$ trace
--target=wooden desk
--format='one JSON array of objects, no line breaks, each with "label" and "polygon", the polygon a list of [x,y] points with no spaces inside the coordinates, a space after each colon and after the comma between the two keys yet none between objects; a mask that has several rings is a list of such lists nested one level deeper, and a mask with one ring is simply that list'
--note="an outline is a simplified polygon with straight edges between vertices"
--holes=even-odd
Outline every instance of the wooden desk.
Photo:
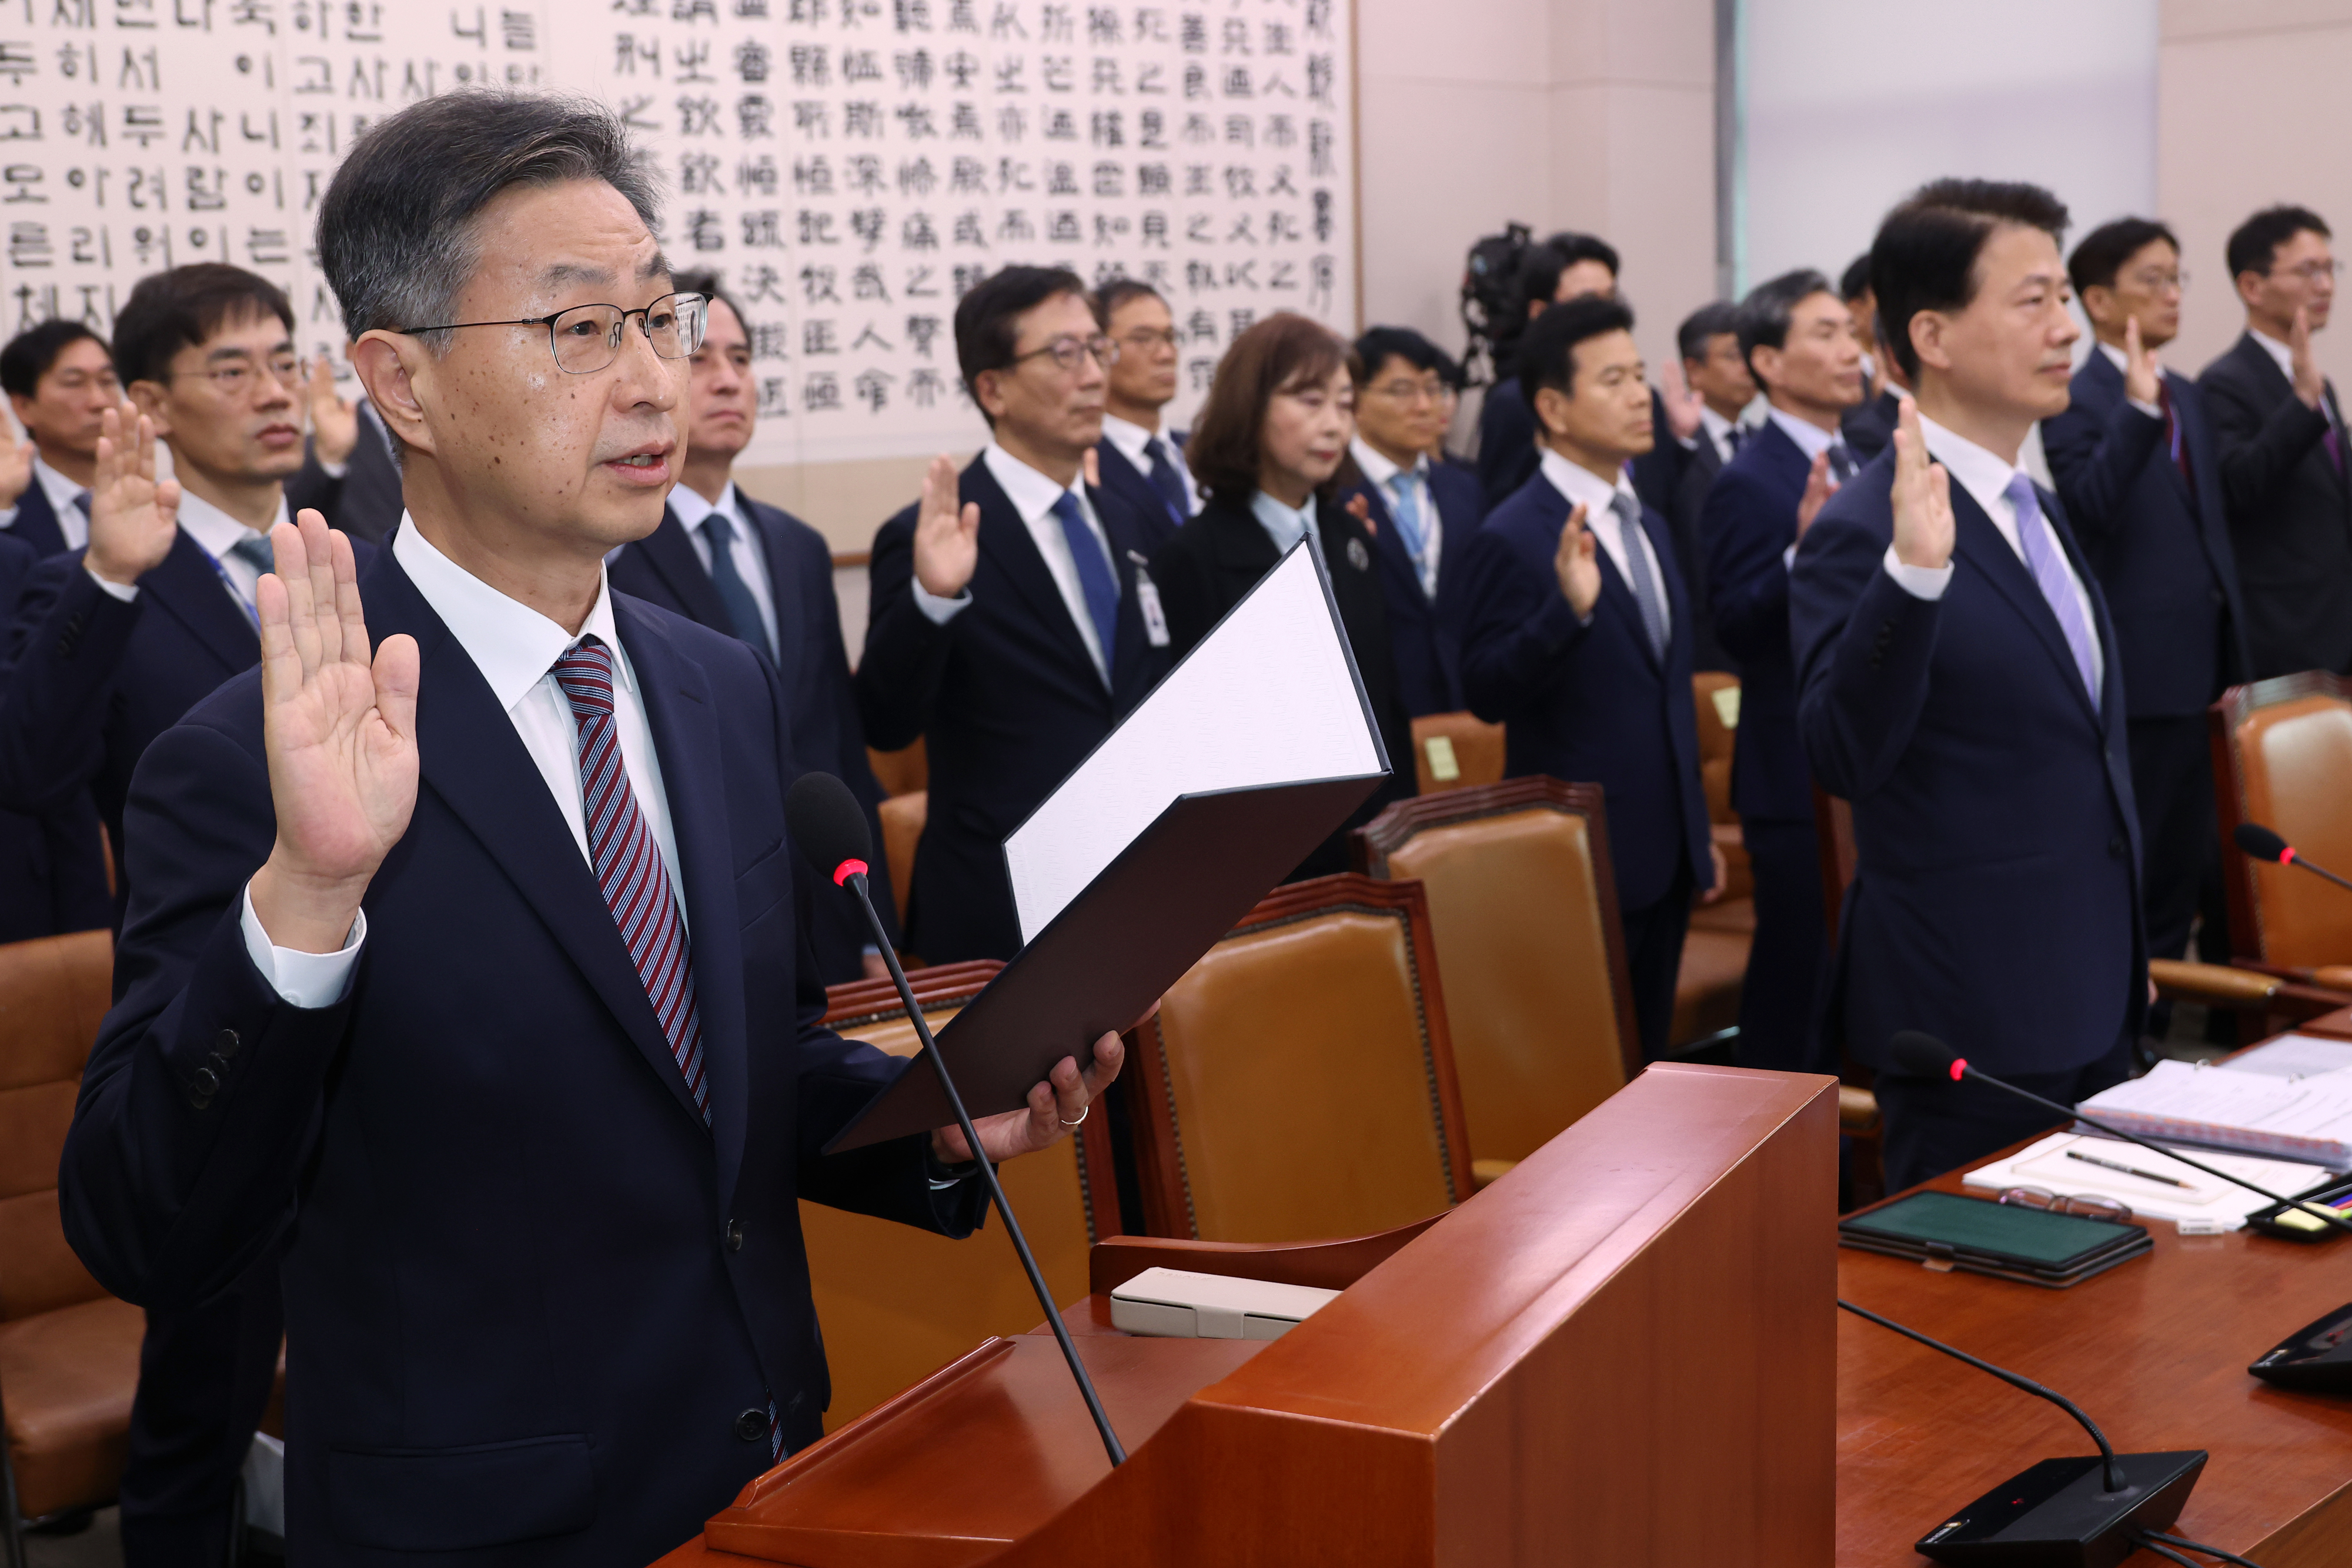
[{"label": "wooden desk", "polygon": [[[2246,1375],[2245,1365],[2288,1333],[2352,1300],[2352,1241],[2302,1244],[2250,1234],[2181,1238],[2169,1222],[2152,1222],[2154,1252],[2063,1291],[1964,1273],[1937,1274],[1905,1260],[1841,1249],[1840,1296],[2054,1388],[2084,1407],[2120,1452],[2208,1448],[2212,1456],[2176,1529],[2180,1535],[2242,1553],[2268,1568],[2340,1568],[2352,1562],[2352,1399],[2283,1392]],[[1910,1545],[1955,1509],[2039,1458],[2091,1453],[2091,1441],[2060,1409],[1843,1312],[1838,1322],[1838,1568],[1924,1565]],[[1958,1172],[1927,1186],[1963,1191]],[[2141,1552],[2130,1563],[2158,1568],[2161,1560]]]},{"label": "wooden desk", "polygon": [[2346,1008],[2296,1023],[2294,1031],[2343,1039],[2352,1039],[2352,1008]]}]

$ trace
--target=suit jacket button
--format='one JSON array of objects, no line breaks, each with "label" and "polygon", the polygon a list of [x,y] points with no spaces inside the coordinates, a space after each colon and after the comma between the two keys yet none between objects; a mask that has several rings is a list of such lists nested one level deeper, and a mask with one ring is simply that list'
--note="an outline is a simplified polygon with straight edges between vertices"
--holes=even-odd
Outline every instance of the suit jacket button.
[{"label": "suit jacket button", "polygon": [[734,1430],[740,1440],[749,1443],[763,1438],[769,1431],[769,1420],[766,1411],[759,1409],[745,1409],[735,1418]]},{"label": "suit jacket button", "polygon": [[241,1047],[241,1036],[233,1029],[223,1029],[216,1037],[215,1045],[216,1054],[225,1060],[233,1057]]},{"label": "suit jacket button", "polygon": [[203,1108],[203,1103],[207,1102],[217,1091],[220,1085],[219,1077],[210,1066],[198,1068],[191,1079],[192,1094],[199,1103],[198,1108]]},{"label": "suit jacket button", "polygon": [[726,1222],[724,1232],[724,1246],[729,1252],[740,1251],[743,1242],[743,1228],[740,1221],[731,1218]]}]

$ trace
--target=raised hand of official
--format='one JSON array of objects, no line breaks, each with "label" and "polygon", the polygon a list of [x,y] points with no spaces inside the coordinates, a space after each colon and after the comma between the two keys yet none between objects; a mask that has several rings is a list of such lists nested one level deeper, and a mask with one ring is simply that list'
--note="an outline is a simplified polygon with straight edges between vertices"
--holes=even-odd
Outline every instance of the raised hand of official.
[{"label": "raised hand of official", "polygon": [[1587,507],[1579,502],[1563,526],[1555,559],[1555,571],[1562,595],[1580,622],[1591,614],[1601,591],[1601,580],[1596,553],[1598,542],[1586,525]]},{"label": "raised hand of official", "polygon": [[18,437],[12,423],[0,420],[0,508],[15,506],[32,482],[36,445],[28,435]]},{"label": "raised hand of official", "polygon": [[392,635],[371,657],[351,544],[313,509],[303,510],[297,525],[272,529],[277,570],[262,577],[256,593],[261,636],[266,754],[278,833],[272,852],[249,886],[256,914],[274,945],[324,954],[342,948],[369,883],[383,859],[406,831],[417,792],[418,758],[415,729],[420,653],[412,636]]},{"label": "raised hand of official", "polygon": [[316,357],[301,389],[313,438],[314,454],[322,464],[341,465],[348,462],[357,443],[358,421],[355,406],[337,392],[329,357],[323,351]]},{"label": "raised hand of official", "polygon": [[915,528],[914,568],[917,580],[927,592],[942,599],[954,599],[963,593],[977,567],[980,513],[977,504],[960,505],[959,476],[951,460],[943,455],[934,458],[926,473]]},{"label": "raised hand of official", "polygon": [[2158,403],[2162,394],[2161,368],[2155,349],[2144,346],[2137,317],[2126,319],[2125,354],[2126,362],[2125,382],[2127,397],[2140,403]]},{"label": "raised hand of official", "polygon": [[1796,517],[1796,535],[1801,540],[1822,507],[1839,486],[1830,472],[1827,448],[1814,456],[1811,464]]},{"label": "raised hand of official", "polygon": [[1670,358],[1661,370],[1661,398],[1670,430],[1678,441],[1686,443],[1695,439],[1703,425],[1701,411],[1705,405],[1703,394],[1689,386],[1677,361]]},{"label": "raised hand of official", "polygon": [[90,508],[89,545],[84,559],[89,569],[112,583],[131,585],[166,559],[174,540],[181,488],[176,481],[156,479],[155,436],[152,421],[129,403],[102,413]]},{"label": "raised hand of official", "polygon": [[[1065,1057],[1051,1069],[1047,1080],[1032,1087],[1025,1109],[973,1120],[987,1157],[992,1164],[1050,1146],[1085,1120],[1095,1099],[1118,1075],[1125,1061],[1123,1042],[1116,1032],[1107,1032],[1094,1043],[1092,1063],[1081,1071],[1074,1058]],[[972,1157],[960,1126],[951,1125],[933,1131],[932,1153],[944,1164],[960,1164]]]},{"label": "raised hand of official", "polygon": [[2312,349],[2309,318],[2306,308],[2298,307],[2289,339],[2293,389],[2298,399],[2313,409],[2320,408],[2326,383]]},{"label": "raised hand of official", "polygon": [[1891,497],[1893,514],[1893,543],[1897,558],[1906,565],[1939,569],[1948,564],[1954,546],[1955,523],[1947,469],[1928,459],[1916,401],[1903,399],[1895,440],[1896,455]]}]

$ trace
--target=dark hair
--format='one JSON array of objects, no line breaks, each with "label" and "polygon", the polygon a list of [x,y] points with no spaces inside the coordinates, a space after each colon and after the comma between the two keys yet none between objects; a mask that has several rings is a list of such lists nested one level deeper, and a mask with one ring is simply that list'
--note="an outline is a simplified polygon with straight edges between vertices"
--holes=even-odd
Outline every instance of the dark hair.
[{"label": "dark hair", "polygon": [[1842,301],[1850,305],[1871,292],[1870,267],[1870,253],[1866,251],[1853,259],[1841,275],[1838,290]]},{"label": "dark hair", "polygon": [[1467,373],[1462,362],[1440,348],[1436,352],[1435,369],[1443,383],[1457,394],[1467,388]]},{"label": "dark hair", "polygon": [[2160,240],[2169,245],[2178,256],[2180,245],[2171,229],[2158,221],[2127,216],[2099,226],[2084,235],[2067,262],[2070,278],[2078,296],[2094,287],[2113,287],[2124,263],[2148,245]]},{"label": "dark hair", "polygon": [[1978,285],[1976,266],[1987,239],[2003,223],[2039,229],[2059,242],[2069,221],[2066,206],[2044,188],[2029,183],[1948,178],[1927,183],[1893,209],[1882,222],[1870,254],[1870,275],[1882,331],[1906,381],[1916,382],[1920,366],[1908,331],[1912,319],[1920,312],[1963,310],[1973,299]]},{"label": "dark hair", "polygon": [[1574,348],[1585,340],[1616,331],[1632,331],[1634,320],[1632,309],[1622,301],[1599,296],[1585,296],[1550,307],[1531,323],[1520,345],[1517,376],[1528,406],[1532,413],[1539,389],[1549,386],[1573,395]]},{"label": "dark hair", "polygon": [[1526,306],[1553,302],[1561,275],[1577,263],[1594,260],[1604,266],[1614,279],[1620,270],[1620,256],[1615,249],[1598,236],[1562,231],[1528,248],[1522,261],[1518,278],[1523,315]]},{"label": "dark hair", "polygon": [[1753,362],[1753,351],[1759,347],[1785,348],[1796,305],[1817,294],[1836,294],[1826,277],[1815,269],[1800,267],[1756,286],[1742,300],[1738,310],[1738,329],[1742,357],[1760,388],[1766,381]]},{"label": "dark hair", "polygon": [[[1184,449],[1189,466],[1204,491],[1233,503],[1244,503],[1258,486],[1261,434],[1268,402],[1276,393],[1307,382],[1324,381],[1349,361],[1349,347],[1327,328],[1305,315],[1286,311],[1266,316],[1233,339],[1215,372],[1206,399],[1194,418]],[[1325,490],[1339,483],[1337,473]]]},{"label": "dark hair", "polygon": [[0,348],[0,392],[30,399],[37,395],[39,381],[46,376],[64,351],[75,342],[87,339],[107,347],[105,340],[81,321],[55,317],[24,330]]},{"label": "dark hair", "polygon": [[[650,228],[659,217],[653,176],[616,115],[583,97],[474,89],[456,90],[421,101],[377,121],[360,136],[334,175],[320,207],[316,242],[322,270],[342,309],[347,336],[446,324],[478,264],[477,217],[494,198],[515,185],[547,186],[574,181],[601,181],[623,194]],[[420,337],[435,353],[446,348],[448,333],[425,333]]]},{"label": "dark hair", "polygon": [[1417,371],[1437,372],[1443,382],[1445,356],[1427,337],[1413,329],[1384,326],[1370,329],[1352,344],[1350,361],[1351,376],[1360,385],[1371,380],[1391,358],[1402,359]]},{"label": "dark hair", "polygon": [[1137,298],[1148,297],[1166,304],[1166,298],[1158,288],[1148,283],[1130,277],[1118,277],[1103,284],[1096,292],[1091,301],[1097,324],[1103,331],[1108,332],[1112,317],[1124,305]]},{"label": "dark hair", "polygon": [[1081,279],[1068,269],[1019,265],[1006,267],[979,282],[959,300],[952,321],[961,374],[974,403],[992,428],[993,421],[982,403],[976,387],[980,373],[1008,368],[1014,361],[1020,318],[1047,300],[1069,294],[1092,302]]},{"label": "dark hair", "polygon": [[225,325],[256,318],[276,317],[291,333],[296,320],[287,297],[276,285],[257,275],[222,263],[195,263],[152,274],[140,280],[116,315],[111,352],[118,376],[124,382],[163,380],[173,357],[186,347],[203,344]]},{"label": "dark hair", "polygon": [[1677,329],[1676,339],[1678,353],[1684,361],[1705,361],[1709,341],[1716,337],[1738,331],[1738,309],[1728,301],[1714,301],[1700,307],[1685,319]]},{"label": "dark hair", "polygon": [[672,274],[673,290],[681,293],[694,293],[702,295],[714,303],[725,303],[735,315],[740,324],[749,321],[740,307],[720,284],[719,275],[715,269],[695,268]]},{"label": "dark hair", "polygon": [[2266,275],[2274,262],[2276,251],[2301,232],[2313,232],[2325,238],[2333,238],[2329,227],[2315,213],[2299,205],[2279,204],[2257,212],[2231,233],[2226,245],[2226,258],[2231,280],[2249,271]]}]

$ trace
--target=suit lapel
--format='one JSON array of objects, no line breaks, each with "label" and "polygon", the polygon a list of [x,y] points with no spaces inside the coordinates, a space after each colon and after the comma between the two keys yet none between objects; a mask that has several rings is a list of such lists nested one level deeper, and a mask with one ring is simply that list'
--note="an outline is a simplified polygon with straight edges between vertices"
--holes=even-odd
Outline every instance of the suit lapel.
[{"label": "suit lapel", "polygon": [[1098,444],[1098,465],[1106,488],[1113,490],[1131,506],[1139,509],[1149,507],[1152,516],[1167,517],[1170,527],[1181,527],[1184,519],[1178,517],[1164,497],[1151,485],[1148,476],[1107,436]]},{"label": "suit lapel", "polygon": [[1003,573],[1063,649],[1069,663],[1097,687],[1103,685],[1067,606],[1024,521],[981,458],[975,458],[964,472],[961,492],[963,500],[980,505],[982,514],[979,540],[982,556]]},{"label": "suit lapel", "polygon": [[1218,570],[1223,595],[1237,602],[1248,588],[1282,559],[1272,539],[1246,506],[1213,503],[1202,513],[1203,517],[1214,517],[1206,531],[1210,555]]},{"label": "suit lapel", "polygon": [[[2063,679],[2095,724],[2101,719],[2054,612],[2027,565],[1966,488],[1954,481],[1950,488],[1956,528],[1955,555],[1970,562],[2028,624],[2062,673]],[[2079,580],[2088,583],[2088,575],[2058,524],[2054,498],[2041,493],[2045,517]],[[2103,664],[2113,664],[2112,644],[2102,647]],[[2095,616],[2094,635],[2100,635]]]},{"label": "suit lapel", "polygon": [[[1381,572],[1412,591],[1409,598],[1391,598],[1391,603],[1426,603],[1418,574],[1382,486],[1366,478],[1359,493],[1366,497],[1371,529],[1371,546]],[[1441,565],[1444,535],[1441,532]],[[1433,504],[1434,486],[1428,487]]]},{"label": "suit lapel", "polygon": [[234,674],[259,662],[258,632],[222,578],[213,558],[182,528],[163,561],[139,579],[139,586],[161,608],[181,622]]},{"label": "suit lapel", "polygon": [[62,552],[68,548],[61,527],[38,478],[35,476],[19,499],[16,516],[8,531],[29,546],[43,559]]},{"label": "suit lapel", "polygon": [[[677,652],[656,620],[635,604],[615,604],[616,625],[631,663],[658,758],[683,885],[690,943],[690,962],[701,1022],[720,1198],[729,1200],[740,1164],[747,1127],[748,1025],[740,977],[744,965],[734,896],[734,863],[717,710],[704,669]],[[684,1093],[683,1082],[663,1037],[658,1069]]]},{"label": "suit lapel", "polygon": [[674,510],[666,506],[662,520],[655,532],[637,544],[647,563],[692,619],[708,627],[732,634],[734,630],[708,570],[704,569],[687,529]]},{"label": "suit lapel", "polygon": [[800,690],[803,648],[802,608],[804,590],[801,580],[801,568],[788,546],[782,513],[743,496],[739,487],[737,493],[751,527],[756,530],[768,570],[776,622],[776,663],[782,689],[789,695]]},{"label": "suit lapel", "polygon": [[1120,585],[1120,597],[1115,628],[1115,646],[1108,655],[1112,690],[1118,691],[1126,674],[1133,670],[1144,653],[1146,636],[1136,584],[1137,572],[1149,559],[1132,507],[1107,486],[1089,488],[1087,496],[1104,528],[1115,575]]}]

